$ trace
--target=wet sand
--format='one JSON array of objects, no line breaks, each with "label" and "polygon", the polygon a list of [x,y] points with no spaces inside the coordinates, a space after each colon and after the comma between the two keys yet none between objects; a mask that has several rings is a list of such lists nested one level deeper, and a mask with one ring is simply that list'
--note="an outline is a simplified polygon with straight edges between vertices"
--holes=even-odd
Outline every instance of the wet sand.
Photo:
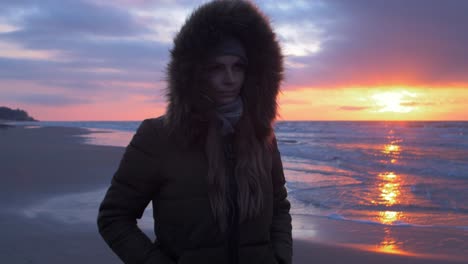
[{"label": "wet sand", "polygon": [[[48,214],[37,214],[29,218],[23,213],[24,209],[46,199],[72,193],[85,193],[101,188],[107,187],[124,151],[123,147],[97,146],[82,144],[83,139],[77,136],[90,133],[83,129],[50,127],[26,129],[18,126],[2,126],[0,130],[0,172],[2,184],[0,184],[0,223],[2,234],[0,241],[0,261],[4,263],[121,263],[108,247],[99,235],[94,220],[80,223],[59,221]],[[419,228],[393,227],[355,223],[316,217],[296,215],[293,217],[294,231],[294,263],[463,263],[463,256],[468,256],[464,248],[460,248],[468,239],[468,230],[432,230]],[[420,241],[430,241],[435,247],[430,251],[426,245],[418,247]],[[450,261],[449,256],[454,256]]]}]

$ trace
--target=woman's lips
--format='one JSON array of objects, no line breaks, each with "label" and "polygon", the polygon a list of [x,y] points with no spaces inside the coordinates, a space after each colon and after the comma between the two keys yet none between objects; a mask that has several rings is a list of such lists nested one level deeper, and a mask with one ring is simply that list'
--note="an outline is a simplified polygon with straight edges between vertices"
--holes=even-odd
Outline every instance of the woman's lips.
[{"label": "woman's lips", "polygon": [[221,92],[220,91],[219,96],[224,97],[228,97],[237,96],[238,94],[238,92]]}]

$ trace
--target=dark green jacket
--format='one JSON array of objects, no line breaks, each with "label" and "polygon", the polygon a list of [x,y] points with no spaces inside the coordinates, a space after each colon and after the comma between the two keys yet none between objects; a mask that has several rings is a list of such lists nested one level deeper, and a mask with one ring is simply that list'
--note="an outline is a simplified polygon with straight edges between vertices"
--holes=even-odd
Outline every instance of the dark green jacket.
[{"label": "dark green jacket", "polygon": [[[98,223],[100,234],[116,254],[126,263],[160,263],[164,264],[175,263],[214,263],[219,264],[228,263],[226,236],[220,233],[212,215],[206,183],[207,163],[202,148],[187,150],[169,138],[161,118],[144,120],[128,146],[99,210]],[[265,196],[263,212],[256,218],[239,224],[239,264],[253,263],[258,264],[291,263],[292,255],[291,219],[289,212],[290,204],[286,198],[285,180],[280,155],[275,143],[271,171],[271,181],[267,182],[264,190]],[[151,200],[153,204],[153,213],[157,242],[153,243],[136,225],[136,219],[140,218]]]}]

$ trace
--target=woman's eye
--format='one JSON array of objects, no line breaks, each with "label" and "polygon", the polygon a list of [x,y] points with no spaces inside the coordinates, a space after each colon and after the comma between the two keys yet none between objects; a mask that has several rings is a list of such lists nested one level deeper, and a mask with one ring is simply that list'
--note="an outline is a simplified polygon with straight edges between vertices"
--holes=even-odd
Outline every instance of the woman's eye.
[{"label": "woman's eye", "polygon": [[245,70],[245,66],[246,65],[242,64],[238,63],[240,64],[235,64],[233,67],[234,70],[239,71],[243,71]]},{"label": "woman's eye", "polygon": [[219,71],[223,69],[222,65],[209,65],[207,68],[208,71]]}]

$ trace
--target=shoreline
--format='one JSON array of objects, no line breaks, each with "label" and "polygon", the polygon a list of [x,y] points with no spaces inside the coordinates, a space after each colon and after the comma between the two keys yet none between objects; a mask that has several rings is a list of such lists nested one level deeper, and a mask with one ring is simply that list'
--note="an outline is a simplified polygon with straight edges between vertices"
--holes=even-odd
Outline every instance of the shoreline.
[{"label": "shoreline", "polygon": [[[4,209],[0,214],[0,221],[3,225],[6,234],[0,240],[0,258],[8,263],[31,262],[54,262],[81,263],[85,261],[104,263],[119,263],[118,258],[113,254],[99,235],[94,221],[67,223],[54,219],[47,213],[39,213],[29,218],[20,216],[19,210],[51,198],[92,192],[97,189],[107,187],[124,151],[124,147],[101,146],[85,143],[84,135],[88,135],[94,132],[86,129],[65,127],[42,127],[31,129],[14,126],[0,130],[0,154],[2,177],[0,192],[1,204]],[[458,246],[468,243],[468,231],[460,231],[399,226],[384,226],[303,215],[293,215],[294,263],[377,263],[463,263],[463,257],[468,257],[468,252]],[[423,240],[434,244],[434,249],[418,248]],[[450,254],[459,256],[450,259]],[[94,205],[90,203],[91,213]],[[59,208],[54,208],[55,213]]]},{"label": "shoreline", "polygon": [[2,183],[0,187],[0,200],[4,208],[29,205],[50,197],[75,192],[85,191],[95,188],[103,187],[108,185],[124,151],[124,147],[102,146],[84,144],[83,135],[90,134],[88,130],[80,128],[60,127],[49,127],[27,128],[20,126],[15,126],[0,130],[0,144],[2,148],[0,152],[0,160],[5,161],[0,164],[0,171],[2,171]]},{"label": "shoreline", "polygon": [[305,215],[293,215],[293,237],[297,240],[303,240],[309,243],[331,247],[344,248],[350,251],[360,252],[366,254],[388,256],[391,258],[400,258],[418,262],[421,259],[435,261],[443,261],[439,263],[464,263],[468,254],[468,231],[464,231],[454,228],[420,227],[410,226],[384,225],[332,219],[325,217]]}]

